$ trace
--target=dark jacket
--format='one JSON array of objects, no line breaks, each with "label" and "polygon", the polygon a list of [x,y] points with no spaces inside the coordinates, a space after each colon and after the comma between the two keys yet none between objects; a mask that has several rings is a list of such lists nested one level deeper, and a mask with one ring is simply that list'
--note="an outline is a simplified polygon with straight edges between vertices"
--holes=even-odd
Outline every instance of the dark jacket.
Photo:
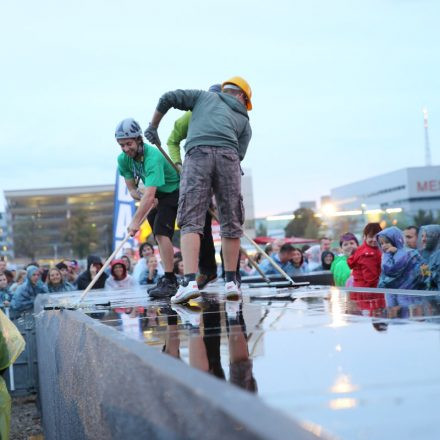
[{"label": "dark jacket", "polygon": [[232,95],[221,93],[215,93],[198,90],[176,90],[165,93],[160,99],[156,109],[164,115],[171,107],[183,110],[192,110],[192,116],[187,135],[186,144],[184,148],[186,152],[197,146],[216,146],[236,149],[241,161],[244,157],[252,134],[246,107]]},{"label": "dark jacket", "polygon": [[[92,280],[90,272],[90,268],[93,264],[100,265],[102,268],[102,263],[100,257],[92,255],[87,257],[87,269],[79,275],[76,282],[78,290],[85,290]],[[106,280],[108,276],[104,271],[91,289],[97,289],[104,288]]]},{"label": "dark jacket", "polygon": [[333,262],[335,257],[332,251],[323,251],[321,255],[321,264],[312,270],[314,271],[312,272],[321,271],[329,271],[331,268],[331,264],[333,263],[327,264],[326,265],[325,260],[326,256],[331,255],[332,255],[333,259],[332,262]]}]

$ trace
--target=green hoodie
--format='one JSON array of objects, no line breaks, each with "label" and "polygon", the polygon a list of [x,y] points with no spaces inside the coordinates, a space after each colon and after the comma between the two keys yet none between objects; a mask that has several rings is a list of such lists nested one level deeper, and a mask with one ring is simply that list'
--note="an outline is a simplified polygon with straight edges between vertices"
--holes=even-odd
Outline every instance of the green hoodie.
[{"label": "green hoodie", "polygon": [[176,90],[165,93],[160,99],[157,108],[160,113],[165,114],[171,107],[192,112],[191,124],[189,126],[185,148],[186,153],[195,146],[216,146],[236,149],[241,161],[244,157],[252,134],[246,107],[232,95],[221,93],[215,93],[198,90]]},{"label": "green hoodie", "polygon": [[330,269],[333,275],[334,281],[336,286],[343,287],[345,286],[347,281],[351,274],[351,270],[347,262],[348,257],[345,255],[340,255],[335,257]]},{"label": "green hoodie", "polygon": [[173,129],[169,137],[167,142],[169,153],[171,160],[175,163],[182,163],[181,155],[180,150],[180,142],[185,139],[186,139],[190,122],[191,120],[192,112],[188,110],[185,114],[175,121]]}]

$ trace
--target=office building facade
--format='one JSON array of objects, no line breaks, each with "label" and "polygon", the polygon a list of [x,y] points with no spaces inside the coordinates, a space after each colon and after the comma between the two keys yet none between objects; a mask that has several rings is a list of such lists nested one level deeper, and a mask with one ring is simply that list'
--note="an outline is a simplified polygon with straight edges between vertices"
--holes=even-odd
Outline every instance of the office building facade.
[{"label": "office building facade", "polygon": [[56,260],[63,258],[77,258],[68,237],[68,226],[70,221],[79,216],[85,219],[85,228],[89,227],[97,230],[92,234],[95,238],[90,245],[90,250],[98,255],[105,256],[111,252],[114,197],[114,185],[98,185],[61,188],[18,190],[3,191],[6,201],[6,214],[7,232],[11,240],[12,250],[14,258],[30,258]]},{"label": "office building facade", "polygon": [[384,210],[401,209],[407,216],[415,216],[419,210],[436,212],[440,211],[440,166],[429,166],[427,167],[411,167],[384,174],[335,188],[331,190],[331,202],[337,211],[347,211],[360,210],[365,211],[379,209]]}]

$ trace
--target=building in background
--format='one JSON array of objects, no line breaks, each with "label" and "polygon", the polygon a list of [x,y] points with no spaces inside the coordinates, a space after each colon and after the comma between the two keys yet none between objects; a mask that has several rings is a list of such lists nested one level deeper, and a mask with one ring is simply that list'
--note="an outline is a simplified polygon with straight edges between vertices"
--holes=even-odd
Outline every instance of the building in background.
[{"label": "building in background", "polygon": [[440,166],[406,168],[374,177],[331,189],[331,202],[334,206],[336,211],[373,210],[401,209],[406,215],[414,216],[419,210],[432,211],[440,211]]},{"label": "building in background", "polygon": [[426,221],[435,221],[440,218],[440,166],[424,166],[407,168],[384,174],[338,187],[331,190],[330,199],[326,196],[322,197],[319,214],[322,220],[322,227],[326,234],[337,236],[342,233],[349,231],[360,234],[365,224],[372,221],[381,223],[382,227],[394,225],[402,228],[412,224],[426,224]]},{"label": "building in background", "polygon": [[316,201],[301,201],[299,204],[299,208],[308,209],[312,209],[310,210],[316,211],[317,208]]},{"label": "building in background", "polygon": [[10,237],[8,234],[8,230],[6,218],[6,212],[0,212],[0,257],[4,257],[5,259],[9,259],[13,257],[12,249],[12,245]]},{"label": "building in background", "polygon": [[17,190],[4,191],[6,202],[6,218],[8,234],[11,238],[12,250],[14,257],[28,259],[32,257],[39,259],[57,260],[61,258],[78,257],[74,252],[72,242],[68,240],[68,229],[75,219],[84,219],[83,225],[76,223],[75,227],[81,234],[81,227],[84,227],[84,238],[93,229],[91,236],[94,240],[90,243],[90,251],[102,256],[106,256],[111,252],[114,197],[114,185],[99,185],[61,188]]},{"label": "building in background", "polygon": [[[69,237],[75,219],[84,218],[83,224],[75,224],[76,230],[83,228],[85,237],[89,234],[93,238],[90,243],[90,252],[106,258],[112,251],[115,184],[105,185],[39,189],[15,190],[4,191],[6,202],[6,210],[4,218],[0,218],[0,229],[5,232],[0,234],[0,246],[6,247],[10,258],[27,260],[31,259],[46,260],[58,260],[62,258],[78,258],[77,246],[73,246],[72,241]],[[246,215],[245,227],[247,234],[255,236],[255,221],[252,176],[250,169],[244,169],[245,174],[242,179],[242,192]],[[9,237],[5,244],[1,240],[5,237]],[[220,235],[213,225],[214,234]],[[90,228],[94,229],[94,233],[90,234]]]},{"label": "building in background", "polygon": [[255,234],[255,210],[254,206],[253,185],[252,174],[251,169],[246,168],[243,170],[244,174],[242,177],[242,192],[243,200],[245,211],[245,225],[244,225],[246,232],[252,236],[256,235]]}]

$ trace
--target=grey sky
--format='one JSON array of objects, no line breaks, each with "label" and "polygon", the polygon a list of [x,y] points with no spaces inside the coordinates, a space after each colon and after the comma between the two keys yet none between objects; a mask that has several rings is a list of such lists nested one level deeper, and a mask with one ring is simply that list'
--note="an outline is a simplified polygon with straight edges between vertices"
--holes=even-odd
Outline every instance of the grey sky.
[{"label": "grey sky", "polygon": [[[145,128],[161,93],[174,88],[203,88],[234,75],[242,75],[252,85],[254,109],[250,113],[253,137],[243,166],[252,169],[257,214],[271,214],[295,209],[300,200],[317,199],[331,188],[357,179],[424,162],[422,106],[427,105],[430,115],[430,132],[434,163],[439,163],[440,115],[439,35],[438,26],[440,3],[434,0],[310,1],[225,1],[218,3],[191,0],[175,2],[115,1],[26,1],[6,3],[2,9],[3,22],[0,31],[3,63],[0,73],[0,123],[1,133],[0,190],[110,183],[114,181],[116,158],[119,151],[113,137],[116,124],[125,117],[134,116]],[[159,133],[164,143],[179,112],[171,111],[165,118]]]}]

